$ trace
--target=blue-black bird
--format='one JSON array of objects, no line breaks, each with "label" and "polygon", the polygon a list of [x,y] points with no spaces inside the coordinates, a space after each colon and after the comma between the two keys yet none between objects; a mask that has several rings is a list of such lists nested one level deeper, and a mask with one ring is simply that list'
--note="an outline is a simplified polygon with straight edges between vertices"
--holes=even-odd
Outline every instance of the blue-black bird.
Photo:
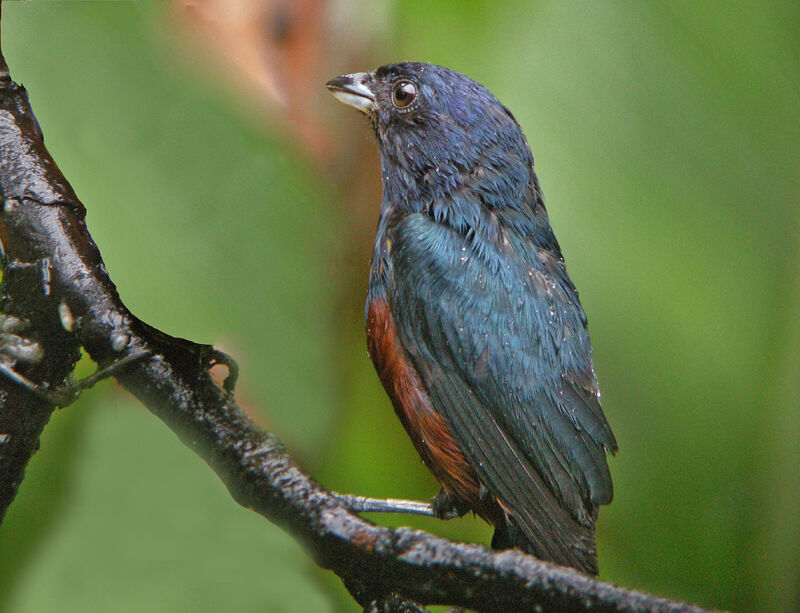
[{"label": "blue-black bird", "polygon": [[378,140],[384,193],[372,259],[365,315],[368,351],[397,413],[425,464],[443,486],[433,502],[437,515],[471,510],[495,525],[493,548],[517,547],[542,559],[597,574],[594,528],[599,505],[609,504],[614,493],[605,455],[618,447],[601,408],[585,315],[549,222],[529,146],[514,116],[487,88],[458,72],[436,65],[409,62],[384,66],[372,72],[339,76],[326,84],[335,97],[366,114]]}]

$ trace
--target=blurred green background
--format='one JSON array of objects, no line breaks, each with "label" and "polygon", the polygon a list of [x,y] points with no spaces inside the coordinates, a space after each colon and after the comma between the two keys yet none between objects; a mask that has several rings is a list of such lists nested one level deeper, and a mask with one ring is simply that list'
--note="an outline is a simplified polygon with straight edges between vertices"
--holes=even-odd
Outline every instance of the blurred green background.
[{"label": "blurred green background", "polygon": [[[800,605],[800,232],[800,5],[796,2],[516,2],[408,0],[376,3],[338,2],[324,10],[324,57],[301,99],[320,118],[314,128],[325,147],[305,146],[281,110],[261,111],[207,60],[208,54],[181,43],[174,8],[162,3],[6,2],[3,6],[3,49],[15,80],[26,86],[50,150],[88,209],[88,224],[125,302],[139,317],[171,334],[219,345],[239,359],[243,371],[238,396],[262,424],[278,434],[308,471],[332,490],[427,500],[437,490],[398,423],[365,354],[361,316],[370,246],[380,192],[377,153],[363,121],[324,92],[326,78],[406,58],[449,65],[485,83],[516,115],[531,142],[552,221],[587,312],[606,411],[621,448],[611,463],[617,497],[600,515],[598,534],[602,578],[632,588],[736,611],[796,610]],[[52,611],[356,611],[336,579],[319,569],[287,535],[233,502],[213,473],[161,423],[108,382],[53,417],[0,532],[0,610],[16,613]],[[461,540],[488,542],[490,530],[472,518],[445,523],[410,517],[375,517],[379,523],[415,525]]]}]

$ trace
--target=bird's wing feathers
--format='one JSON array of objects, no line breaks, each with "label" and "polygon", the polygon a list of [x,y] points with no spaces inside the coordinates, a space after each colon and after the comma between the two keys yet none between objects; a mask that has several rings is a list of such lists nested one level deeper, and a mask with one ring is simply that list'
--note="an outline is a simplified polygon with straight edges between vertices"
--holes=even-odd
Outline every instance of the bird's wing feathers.
[{"label": "bird's wing feathers", "polygon": [[556,521],[564,510],[582,524],[591,526],[594,506],[611,501],[612,489],[604,449],[615,450],[615,441],[599,406],[584,315],[569,279],[558,280],[543,267],[543,259],[526,251],[537,248],[519,238],[516,245],[506,236],[499,243],[514,254],[505,253],[495,266],[490,254],[472,252],[469,239],[421,213],[405,217],[393,227],[392,268],[397,283],[389,282],[389,298],[401,340],[412,358],[437,409],[442,412],[482,481],[513,509],[519,521],[535,533],[538,522]]},{"label": "bird's wing feathers", "polygon": [[467,384],[454,371],[447,372],[429,360],[421,360],[421,377],[428,382],[427,388],[434,406],[439,407],[479,479],[500,502],[501,506],[513,519],[532,544],[532,552],[542,558],[595,572],[595,555],[592,526],[578,523],[554,500],[554,496],[517,444],[482,406]]}]

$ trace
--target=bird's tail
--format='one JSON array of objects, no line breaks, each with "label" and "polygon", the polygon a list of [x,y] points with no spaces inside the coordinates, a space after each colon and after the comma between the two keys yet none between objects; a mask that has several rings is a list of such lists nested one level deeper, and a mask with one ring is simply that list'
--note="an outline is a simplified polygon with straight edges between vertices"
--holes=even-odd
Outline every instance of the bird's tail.
[{"label": "bird's tail", "polygon": [[583,572],[594,576],[598,574],[599,570],[594,539],[594,527],[588,528],[588,535],[586,531],[587,526],[583,526],[585,535],[581,540],[581,545],[572,546],[572,554],[569,559],[554,559],[553,555],[547,552],[539,551],[536,546],[514,522],[512,518],[508,518],[495,523],[495,529],[491,544],[492,548],[497,550],[517,548],[542,560],[549,561],[560,565],[573,567]]}]

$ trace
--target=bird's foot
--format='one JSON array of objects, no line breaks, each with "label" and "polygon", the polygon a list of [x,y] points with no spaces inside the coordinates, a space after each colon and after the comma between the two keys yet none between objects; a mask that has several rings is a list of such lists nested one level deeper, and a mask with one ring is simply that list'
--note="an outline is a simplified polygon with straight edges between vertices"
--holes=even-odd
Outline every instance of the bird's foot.
[{"label": "bird's foot", "polygon": [[450,519],[463,516],[470,511],[470,507],[460,499],[448,493],[442,488],[438,494],[432,500],[431,507],[434,516],[440,519]]}]

